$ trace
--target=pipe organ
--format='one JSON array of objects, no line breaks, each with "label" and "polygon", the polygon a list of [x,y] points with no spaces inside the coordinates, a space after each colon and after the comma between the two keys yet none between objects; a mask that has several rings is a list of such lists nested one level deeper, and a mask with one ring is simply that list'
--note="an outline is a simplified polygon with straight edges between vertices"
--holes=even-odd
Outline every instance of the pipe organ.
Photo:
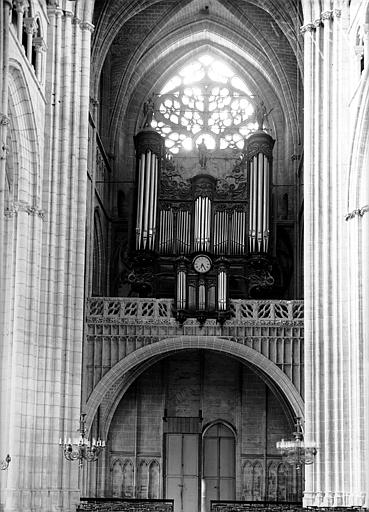
[{"label": "pipe organ", "polygon": [[[144,274],[155,283],[151,287],[153,294],[159,297],[175,296],[175,305],[178,318],[196,317],[202,321],[211,316],[223,321],[229,313],[229,298],[247,298],[251,280],[261,283],[265,276],[265,266],[258,271],[258,262],[267,261],[270,248],[270,197],[272,152],[274,141],[265,131],[254,132],[246,141],[242,159],[227,174],[208,171],[206,165],[192,165],[192,175],[184,177],[171,159],[163,158],[163,141],[160,135],[149,127],[145,127],[135,138],[137,159],[137,200],[134,249],[136,265],[135,272]],[[194,160],[194,155],[189,154],[188,158]]]},{"label": "pipe organ", "polygon": [[270,225],[270,182],[272,151],[274,145],[274,141],[269,135],[264,132],[257,132],[249,137],[247,148],[247,159],[249,163],[249,195],[250,199],[249,208],[249,249],[250,253],[267,253],[269,249]]},{"label": "pipe organ", "polygon": [[138,251],[154,251],[156,247],[156,230],[157,208],[159,177],[159,164],[163,151],[163,141],[161,136],[156,132],[150,128],[141,131],[135,138],[136,152],[138,165],[137,172],[137,202],[136,225],[136,236],[135,249]]}]

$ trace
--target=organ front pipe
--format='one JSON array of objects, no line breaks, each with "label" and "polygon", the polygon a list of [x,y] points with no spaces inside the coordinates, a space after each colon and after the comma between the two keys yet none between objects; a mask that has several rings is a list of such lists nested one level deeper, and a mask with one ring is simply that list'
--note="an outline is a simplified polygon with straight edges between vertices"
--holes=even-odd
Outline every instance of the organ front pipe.
[{"label": "organ front pipe", "polygon": [[143,249],[146,249],[148,233],[149,209],[150,188],[151,174],[151,151],[148,151],[146,158],[145,173],[145,180],[144,203],[143,227],[142,233]]},{"label": "organ front pipe", "polygon": [[170,214],[170,223],[169,227],[170,231],[170,235],[169,242],[170,240],[169,251],[171,252],[173,248],[174,230],[173,212],[171,209]]},{"label": "organ front pipe", "polygon": [[200,207],[200,250],[203,250],[204,238],[204,199],[202,196],[199,201]]},{"label": "organ front pipe", "polygon": [[240,212],[237,212],[237,241],[236,250],[236,254],[239,254],[240,252],[241,240],[241,217]]},{"label": "organ front pipe", "polygon": [[203,229],[204,227],[203,234],[203,250],[206,250],[207,242],[207,198],[203,198]]},{"label": "organ front pipe", "polygon": [[207,198],[204,198],[204,203],[203,201],[204,207],[204,234],[203,236],[204,240],[203,249],[206,250],[207,250],[208,238],[208,215],[207,202],[208,204]]},{"label": "organ front pipe", "polygon": [[245,212],[242,212],[242,242],[241,253],[244,253],[245,251],[245,232],[246,228],[245,217]]},{"label": "organ front pipe", "polygon": [[236,249],[237,235],[237,212],[233,212],[232,221],[233,228],[232,247],[232,254],[235,254]]},{"label": "organ front pipe", "polygon": [[267,172],[266,179],[267,183],[266,192],[266,201],[267,209],[266,207],[267,228],[267,244],[266,251],[270,250],[269,249],[270,226],[270,189],[271,185],[270,180],[270,171],[271,165],[268,159],[267,162]]},{"label": "organ front pipe", "polygon": [[195,239],[196,245],[196,250],[199,250],[200,245],[200,241],[199,239],[200,235],[199,230],[199,223],[200,219],[199,215],[200,211],[200,204],[198,198],[195,203],[196,207],[195,216],[195,225],[196,241]]},{"label": "organ front pipe", "polygon": [[235,212],[234,223],[234,224],[236,235],[234,238],[234,242],[233,247],[234,245],[233,254],[237,254],[237,249],[240,239],[240,225],[238,216],[238,212]]},{"label": "organ front pipe", "polygon": [[166,237],[165,230],[166,214],[166,210],[161,210],[160,215],[160,246],[164,253],[166,250]]},{"label": "organ front pipe", "polygon": [[195,204],[194,227],[196,228],[194,229],[195,235],[195,250],[198,250],[199,248],[199,231],[198,227],[199,219],[199,203],[198,199],[196,199]]},{"label": "organ front pipe", "polygon": [[257,179],[257,157],[255,156],[253,160],[253,175],[254,177],[253,184],[253,227],[252,240],[253,246],[252,251],[255,252],[256,250],[257,225],[257,188],[258,184]]},{"label": "organ front pipe", "polygon": [[249,164],[250,174],[250,197],[249,234],[251,234],[251,240],[250,249],[252,253],[256,251],[267,253],[269,246],[269,231],[270,223],[269,219],[270,211],[270,177],[273,147],[275,142],[272,137],[263,130],[259,130],[248,137],[247,141],[246,158]]},{"label": "organ front pipe", "polygon": [[223,305],[224,299],[224,287],[223,276],[223,272],[220,272],[218,275],[219,289],[219,309],[222,310],[224,309]]},{"label": "organ front pipe", "polygon": [[214,224],[213,243],[213,251],[216,255],[218,252],[218,212],[215,212],[214,217]]},{"label": "organ front pipe", "polygon": [[175,252],[180,254],[182,247],[181,243],[182,239],[182,212],[179,210],[177,214],[176,224],[177,228],[176,227],[175,242],[176,249]]},{"label": "organ front pipe", "polygon": [[257,202],[258,200],[257,227],[257,234],[258,252],[262,252],[263,230],[263,180],[264,176],[263,171],[263,154],[259,152],[258,159],[258,195]]},{"label": "organ front pipe", "polygon": [[253,253],[254,250],[253,245],[253,240],[255,229],[255,214],[254,210],[255,200],[255,193],[254,189],[255,185],[254,165],[252,161],[251,163],[250,174],[250,189],[251,193],[250,202],[250,249]]},{"label": "organ front pipe", "polygon": [[222,252],[224,253],[228,251],[229,241],[230,237],[229,222],[229,218],[230,218],[228,213],[224,211],[222,214],[223,227],[222,230]]},{"label": "organ front pipe", "polygon": [[145,160],[145,154],[142,154],[139,162],[138,185],[138,207],[137,212],[136,235],[136,248],[141,249],[142,226],[143,214],[143,208],[144,186],[144,182]]},{"label": "organ front pipe", "polygon": [[[142,129],[134,138],[137,162],[137,173],[136,177],[138,186],[137,193],[137,214],[136,225],[138,233],[136,247],[137,251],[146,250],[151,251],[155,249],[157,236],[156,231],[157,224],[160,220],[165,221],[167,214],[158,212],[158,191],[161,157],[163,154],[164,144],[164,140],[161,135],[148,125]],[[159,246],[164,249],[166,244],[166,233],[163,225],[160,226]]]},{"label": "organ front pipe", "polygon": [[269,182],[268,178],[269,170],[269,164],[267,159],[264,155],[263,160],[264,168],[263,166],[264,176],[263,205],[263,251],[267,253],[268,247],[268,239],[269,223],[268,214],[269,192]]},{"label": "organ front pipe", "polygon": [[200,250],[204,250],[205,236],[204,231],[205,233],[205,206],[204,204],[205,200],[202,196],[200,199],[200,246]]},{"label": "organ front pipe", "polygon": [[207,244],[207,231],[208,217],[207,202],[207,198],[204,198],[203,204],[204,206],[204,231],[203,238],[204,240],[203,249],[206,250]]},{"label": "organ front pipe", "polygon": [[151,251],[152,248],[153,236],[154,203],[155,189],[155,166],[156,168],[155,161],[156,157],[152,152],[151,157],[151,166],[150,164],[151,171],[149,187],[149,204],[148,227],[148,247]]},{"label": "organ front pipe", "polygon": [[210,250],[211,230],[212,213],[211,202],[209,198],[208,199],[207,197],[208,207],[208,237],[207,250]]},{"label": "organ front pipe", "polygon": [[153,206],[152,227],[152,250],[153,250],[155,246],[156,232],[156,226],[157,210],[158,188],[158,172],[159,174],[158,167],[159,165],[158,160],[156,155],[154,154],[155,161],[154,174],[154,187]]},{"label": "organ front pipe", "polygon": [[210,202],[209,198],[204,198],[206,199],[205,203],[206,205],[205,214],[206,224],[205,222],[206,227],[205,240],[205,250],[209,251],[210,246],[210,242],[211,224],[211,219]]},{"label": "organ front pipe", "polygon": [[163,236],[162,230],[163,228],[163,211],[161,210],[159,214],[159,223],[160,227],[159,236],[159,250],[162,250],[163,242],[162,244]]}]

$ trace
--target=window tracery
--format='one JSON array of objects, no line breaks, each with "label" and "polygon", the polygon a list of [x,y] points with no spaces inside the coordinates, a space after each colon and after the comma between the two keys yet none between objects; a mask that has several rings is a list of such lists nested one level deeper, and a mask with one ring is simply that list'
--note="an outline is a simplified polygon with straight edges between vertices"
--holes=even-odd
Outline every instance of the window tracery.
[{"label": "window tracery", "polygon": [[155,114],[152,125],[165,139],[165,145],[168,151],[175,154],[184,150],[194,150],[204,143],[209,150],[218,149],[242,149],[244,144],[244,138],[257,129],[257,123],[255,119],[255,101],[253,95],[242,78],[235,73],[230,67],[218,58],[207,53],[201,55],[184,67],[164,85],[156,101]]}]

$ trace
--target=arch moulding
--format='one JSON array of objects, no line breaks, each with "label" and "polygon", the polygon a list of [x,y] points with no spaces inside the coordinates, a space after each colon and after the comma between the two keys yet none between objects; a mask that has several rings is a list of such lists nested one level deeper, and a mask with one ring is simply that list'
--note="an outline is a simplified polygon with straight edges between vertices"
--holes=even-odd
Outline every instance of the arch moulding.
[{"label": "arch moulding", "polygon": [[[256,368],[269,378],[287,400],[295,416],[304,417],[304,402],[298,391],[286,374],[275,364],[252,348],[225,338],[213,336],[179,336],[174,338],[167,338],[155,343],[141,348],[130,354],[109,370],[97,385],[91,394],[86,404],[86,426],[88,431],[91,426],[96,412],[107,396],[114,395],[109,397],[112,407],[117,394],[122,394],[121,386],[117,386],[128,372],[133,372],[133,380],[138,376],[136,370],[140,365],[147,369],[147,363],[161,359],[172,353],[184,350],[199,349],[214,351],[236,358]],[[126,382],[125,389],[128,387]]]}]

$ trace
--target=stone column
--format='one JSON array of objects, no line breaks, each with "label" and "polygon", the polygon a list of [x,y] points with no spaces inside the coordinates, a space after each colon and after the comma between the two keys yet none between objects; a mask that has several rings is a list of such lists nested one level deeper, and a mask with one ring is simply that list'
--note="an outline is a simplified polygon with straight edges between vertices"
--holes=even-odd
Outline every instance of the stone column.
[{"label": "stone column", "polygon": [[37,26],[33,17],[26,17],[28,18],[24,18],[23,23],[24,29],[27,35],[26,52],[27,59],[28,59],[31,64],[32,62],[32,41],[35,34],[36,36]]},{"label": "stone column", "polygon": [[43,73],[43,57],[46,51],[46,45],[44,40],[42,37],[38,37],[33,39],[33,46],[35,49],[36,55],[35,70],[36,76],[40,83],[42,84],[44,80]]},{"label": "stone column", "polygon": [[341,9],[333,8],[322,12],[302,27],[305,44],[304,94],[305,174],[305,325],[305,439],[315,441],[319,447],[315,463],[306,468],[305,506],[358,506],[364,503],[365,487],[362,442],[364,435],[362,382],[364,378],[363,351],[359,334],[355,329],[362,324],[353,307],[349,291],[357,276],[349,278],[351,268],[355,275],[355,258],[350,257],[350,247],[357,251],[359,239],[348,240],[347,226],[344,220],[347,191],[346,173],[349,166],[350,128],[350,113],[349,108],[352,78],[352,57],[347,30],[348,24],[348,4]]},{"label": "stone column", "polygon": [[17,38],[20,44],[22,44],[23,23],[24,15],[29,6],[28,0],[15,0],[14,5],[16,9],[17,15]]},{"label": "stone column", "polygon": [[19,203],[10,221],[14,222],[14,243],[16,247],[11,274],[15,276],[15,289],[14,304],[8,305],[11,335],[6,361],[11,363],[6,374],[1,373],[1,379],[9,378],[4,389],[8,391],[7,408],[0,411],[6,413],[7,426],[6,433],[14,454],[6,479],[1,479],[0,485],[5,486],[0,498],[3,512],[32,511],[49,512],[53,510],[74,511],[80,495],[78,463],[66,461],[58,444],[59,437],[75,437],[80,415],[83,326],[86,205],[88,117],[91,24],[76,19],[73,12],[63,11],[54,3],[48,6],[49,25],[47,37],[45,134],[45,146],[41,148],[41,185],[30,189],[42,188],[42,203],[45,214]]},{"label": "stone column", "polygon": [[[1,244],[0,255],[0,371],[0,459],[4,459],[10,451],[8,435],[8,411],[7,382],[8,372],[7,365],[9,350],[9,334],[6,328],[5,314],[7,303],[4,291],[5,261],[6,248],[4,242],[4,233],[5,185],[7,150],[7,138],[9,122],[8,111],[8,84],[9,62],[9,22],[11,6],[11,0],[0,0],[0,240]],[[4,500],[4,492],[6,485],[6,476],[0,479],[0,507]]]}]

